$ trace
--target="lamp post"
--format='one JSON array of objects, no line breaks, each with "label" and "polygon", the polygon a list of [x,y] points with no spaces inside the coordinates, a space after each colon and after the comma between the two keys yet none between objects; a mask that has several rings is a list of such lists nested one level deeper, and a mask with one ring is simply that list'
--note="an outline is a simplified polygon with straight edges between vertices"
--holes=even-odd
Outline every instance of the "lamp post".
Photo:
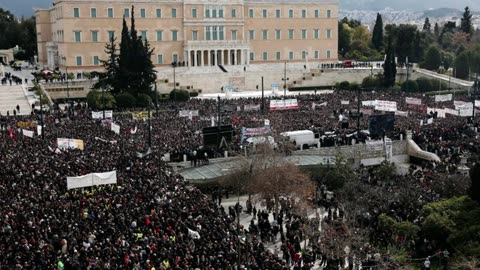
[{"label": "lamp post", "polygon": [[172,62],[173,72],[173,81],[174,85],[173,89],[174,93],[174,98],[176,102],[176,78],[175,69],[177,65],[177,63],[176,62]]},{"label": "lamp post", "polygon": [[282,81],[284,81],[284,97],[286,97],[286,91],[287,85],[286,87],[287,81],[288,80],[290,79],[286,77],[286,67],[287,63],[285,60],[284,65],[284,78],[283,76]]},{"label": "lamp post", "polygon": [[150,149],[151,147],[151,119],[150,108],[150,104],[151,102],[149,98],[148,101],[148,144]]},{"label": "lamp post", "polygon": [[67,100],[70,100],[69,89],[69,84],[68,79],[69,79],[67,62],[66,61],[66,57],[64,56],[63,55],[62,59],[65,66],[66,72],[65,70],[66,74],[66,78],[67,92]]},{"label": "lamp post", "polygon": [[[42,95],[42,89],[39,89],[40,95],[40,108],[41,124],[41,132],[42,140],[44,140],[44,125],[43,112]],[[41,88],[40,87],[40,85],[39,87],[37,83],[37,87]]]},{"label": "lamp post", "polygon": [[475,117],[475,111],[476,95],[478,91],[479,84],[478,79],[478,74],[477,72],[473,89],[472,90],[473,107],[472,112],[472,121],[474,121]]},{"label": "lamp post", "polygon": [[155,82],[154,94],[155,96],[155,103],[157,118],[158,116],[158,94],[157,87],[157,83]]}]

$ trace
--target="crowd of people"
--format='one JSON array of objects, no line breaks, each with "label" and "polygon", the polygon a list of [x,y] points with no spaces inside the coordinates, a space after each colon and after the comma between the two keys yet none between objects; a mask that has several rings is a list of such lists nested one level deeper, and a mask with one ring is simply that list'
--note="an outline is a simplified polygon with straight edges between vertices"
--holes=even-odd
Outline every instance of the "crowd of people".
[{"label": "crowd of people", "polygon": [[[230,99],[222,100],[222,124],[234,126],[234,140],[224,149],[204,150],[201,129],[211,126],[211,118],[216,116],[216,100],[193,99],[186,102],[161,102],[151,120],[151,146],[148,146],[148,121],[133,120],[131,114],[115,113],[112,121],[120,125],[120,135],[102,125],[102,120],[91,120],[91,110],[80,103],[67,110],[56,107],[44,114],[43,136],[25,137],[17,127],[17,122],[39,122],[40,118],[38,109],[29,116],[0,116],[1,129],[0,138],[0,202],[3,206],[0,210],[0,269],[235,269],[239,251],[242,255],[241,265],[249,269],[287,269],[289,263],[309,270],[320,253],[306,254],[300,261],[301,221],[291,213],[291,204],[285,202],[279,214],[274,217],[275,223],[268,222],[269,212],[260,211],[256,213],[257,222],[252,223],[251,231],[253,236],[248,245],[239,245],[234,211],[226,211],[179,176],[165,163],[164,154],[169,153],[172,160],[178,160],[185,155],[194,157],[191,162],[204,161],[222,155],[226,148],[234,154],[240,151],[241,127],[262,127],[269,120],[272,134],[296,130],[312,129],[321,136],[333,136],[336,145],[352,143],[348,138],[357,131],[356,119],[347,116],[356,110],[356,92],[338,91],[331,94],[297,95],[300,109],[284,111],[247,111],[241,108],[263,102],[260,98]],[[397,116],[394,130],[386,135],[395,138],[407,129],[412,130],[420,146],[436,153],[444,160],[460,162],[452,153],[460,154],[465,151],[478,151],[478,134],[471,129],[477,122],[454,116],[435,120],[432,124],[420,127],[419,123],[428,113],[425,107],[435,105],[431,98],[418,95],[412,96],[423,100],[424,108],[413,108],[404,102],[405,94],[380,93],[363,93],[361,99],[378,99],[396,101],[400,111],[409,111],[409,117]],[[114,185],[67,190],[65,177],[117,170],[118,183]],[[57,138],[82,139],[85,144],[84,149],[57,150]],[[283,260],[266,249],[262,241],[275,240],[279,234],[283,242]],[[367,113],[376,113],[372,108],[367,108],[360,120],[360,130],[368,127]],[[179,117],[179,110],[199,110],[199,117]],[[345,116],[348,126],[342,125],[338,115]],[[443,106],[453,107],[452,102],[445,102]],[[23,128],[39,133],[35,127]],[[312,103],[326,105],[313,108]],[[138,152],[144,153],[149,148],[148,154],[138,156]],[[342,105],[341,101],[348,101],[348,105]]]}]

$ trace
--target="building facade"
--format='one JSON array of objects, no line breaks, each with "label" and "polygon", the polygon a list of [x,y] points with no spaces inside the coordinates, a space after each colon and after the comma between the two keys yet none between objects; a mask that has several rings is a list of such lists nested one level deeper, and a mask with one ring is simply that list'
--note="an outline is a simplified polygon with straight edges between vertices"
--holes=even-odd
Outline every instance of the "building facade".
[{"label": "building facade", "polygon": [[337,60],[338,28],[338,0],[156,0],[55,0],[52,8],[35,10],[38,46],[38,60],[40,64],[51,68],[64,67],[74,70],[101,70],[100,59],[106,59],[105,46],[113,35],[119,43],[121,36],[122,19],[126,17],[129,28],[132,6],[135,10],[135,24],[139,36],[148,40],[154,51],[152,61],[156,66],[169,65],[173,62],[180,62],[191,67],[211,65],[248,65],[252,63],[318,61],[333,61]]}]

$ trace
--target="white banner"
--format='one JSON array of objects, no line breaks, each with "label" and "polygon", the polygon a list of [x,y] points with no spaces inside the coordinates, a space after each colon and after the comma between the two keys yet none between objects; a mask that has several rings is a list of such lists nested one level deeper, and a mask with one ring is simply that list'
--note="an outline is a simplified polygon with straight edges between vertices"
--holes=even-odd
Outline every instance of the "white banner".
[{"label": "white banner", "polygon": [[452,94],[448,94],[446,95],[435,95],[435,102],[442,102],[451,101],[452,99]]},{"label": "white banner", "polygon": [[467,108],[469,109],[460,109],[459,112],[459,116],[464,117],[471,117],[473,113],[473,109],[471,108]]},{"label": "white banner", "polygon": [[417,98],[413,98],[407,97],[405,99],[406,104],[420,105],[422,104],[422,100]]},{"label": "white banner", "polygon": [[341,105],[349,105],[350,103],[350,101],[347,101],[341,100]]},{"label": "white banner", "polygon": [[118,125],[112,122],[111,125],[111,130],[117,134],[120,134],[120,125]]},{"label": "white banner", "polygon": [[[92,111],[92,119],[103,119],[103,111],[99,111],[99,112]],[[107,118],[111,119],[113,116],[113,112],[112,110],[108,110],[108,112],[106,109],[105,114],[105,118]]]},{"label": "white banner", "polygon": [[270,110],[281,110],[298,109],[299,107],[297,100],[298,99],[287,99],[283,100],[270,100]]},{"label": "white banner", "polygon": [[42,127],[43,126],[39,125],[37,127],[37,132],[38,136],[41,136],[42,132]]},{"label": "white banner", "polygon": [[264,119],[264,125],[266,126],[270,126],[270,120],[268,119]]},{"label": "white banner", "polygon": [[22,128],[22,132],[24,136],[28,137],[33,138],[34,134],[34,132],[29,130],[23,129]]},{"label": "white banner", "polygon": [[376,100],[375,110],[381,111],[385,111],[394,112],[397,110],[397,103],[392,101]]},{"label": "white banner", "polygon": [[260,111],[261,107],[260,104],[248,104],[244,105],[244,111]]},{"label": "white banner", "polygon": [[91,173],[86,175],[75,177],[67,177],[67,188],[68,190],[77,188],[81,188],[95,186],[110,184],[117,184],[117,178],[116,171],[110,171],[112,172],[98,173]]},{"label": "white banner", "polygon": [[454,104],[455,105],[455,109],[458,110],[464,110],[468,109],[473,110],[473,103],[471,102],[464,102],[460,103]]},{"label": "white banner", "polygon": [[395,111],[395,115],[398,116],[408,117],[408,113],[409,115],[408,111]]},{"label": "white banner", "polygon": [[314,110],[317,108],[315,107],[327,106],[328,102],[324,102],[319,104],[314,102],[312,102],[312,109]]},{"label": "white banner", "polygon": [[427,107],[427,114],[430,114],[431,112],[435,113],[435,112],[437,113],[437,117],[440,118],[445,118],[446,116],[446,111],[445,109],[431,108]]},{"label": "white banner", "polygon": [[57,145],[58,149],[64,150],[73,149],[77,149],[84,150],[84,142],[83,140],[75,139],[57,138]]},{"label": "white banner", "polygon": [[459,114],[458,110],[456,110],[449,108],[445,108],[444,110],[446,114],[450,114],[458,116]]},{"label": "white banner", "polygon": [[199,115],[199,111],[197,110],[183,110],[179,111],[179,116],[182,117],[198,117]]},{"label": "white banner", "polygon": [[475,107],[480,107],[480,100],[475,100]]},{"label": "white banner", "polygon": [[368,100],[366,101],[362,101],[362,106],[366,106],[368,107],[372,106],[376,106],[376,100]]}]

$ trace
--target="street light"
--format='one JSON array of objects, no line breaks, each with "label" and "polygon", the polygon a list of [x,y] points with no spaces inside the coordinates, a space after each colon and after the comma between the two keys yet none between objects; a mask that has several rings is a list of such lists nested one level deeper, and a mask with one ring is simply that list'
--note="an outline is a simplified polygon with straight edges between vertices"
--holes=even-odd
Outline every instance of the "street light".
[{"label": "street light", "polygon": [[286,77],[286,66],[287,62],[285,60],[284,65],[284,78],[283,76],[282,81],[284,81],[284,97],[286,97],[286,88],[287,88],[286,84],[289,79],[289,78]]}]

